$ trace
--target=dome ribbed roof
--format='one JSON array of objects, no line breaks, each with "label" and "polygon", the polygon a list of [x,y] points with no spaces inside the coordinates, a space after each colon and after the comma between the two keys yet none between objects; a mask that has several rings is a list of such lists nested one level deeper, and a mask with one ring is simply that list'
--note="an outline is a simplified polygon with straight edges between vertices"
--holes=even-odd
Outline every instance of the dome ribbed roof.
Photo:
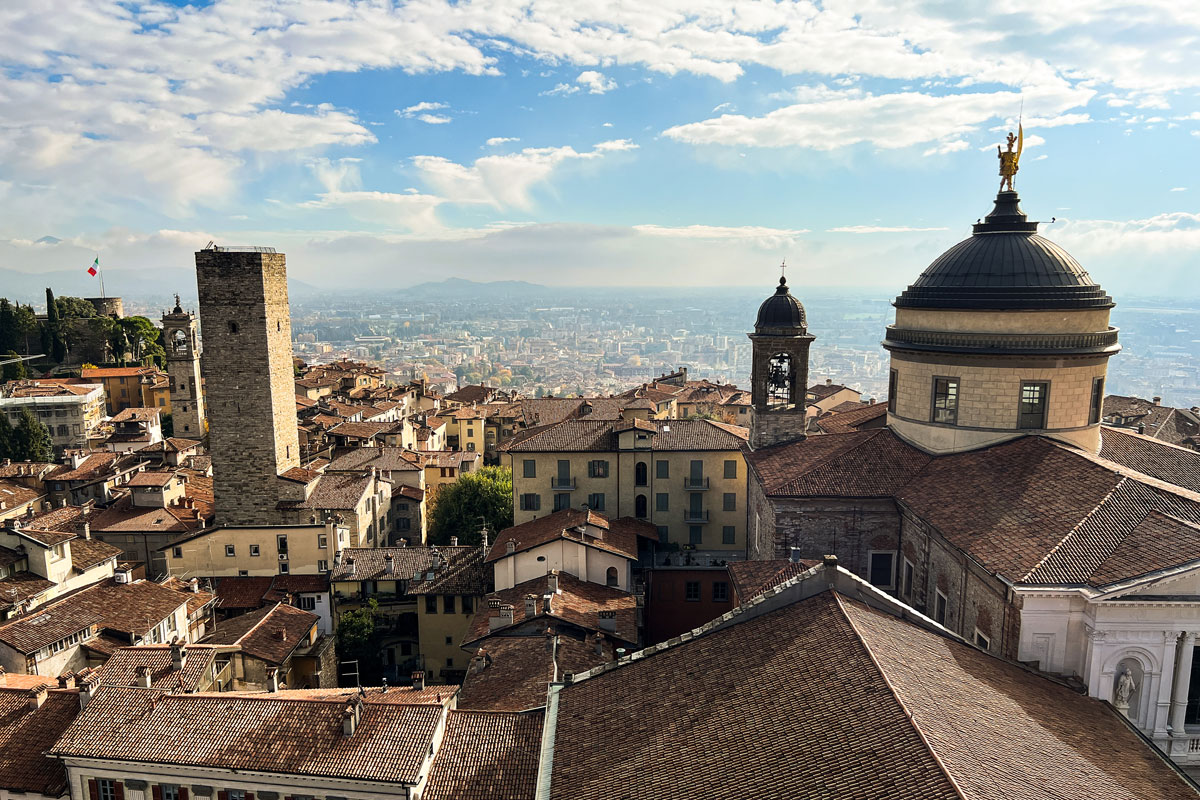
[{"label": "dome ribbed roof", "polygon": [[1113,307],[1113,301],[1074,258],[1059,246],[1036,234],[1038,222],[1028,222],[1015,192],[1002,192],[997,195],[995,208],[985,221],[974,226],[973,235],[939,256],[895,302],[896,307],[1007,309],[1072,309]]},{"label": "dome ribbed roof", "polygon": [[761,304],[755,325],[756,332],[776,332],[784,329],[801,333],[806,332],[806,314],[802,304],[790,294],[785,278],[781,277],[775,293]]}]

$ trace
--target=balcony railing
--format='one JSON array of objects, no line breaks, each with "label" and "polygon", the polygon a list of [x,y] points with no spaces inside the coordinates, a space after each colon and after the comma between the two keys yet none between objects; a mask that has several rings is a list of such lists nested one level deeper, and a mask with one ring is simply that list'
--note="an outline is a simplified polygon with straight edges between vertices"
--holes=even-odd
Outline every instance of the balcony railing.
[{"label": "balcony railing", "polygon": [[575,478],[567,478],[551,477],[551,489],[554,491],[573,491],[577,489],[577,483]]},{"label": "balcony railing", "polygon": [[686,510],[684,513],[684,519],[685,523],[709,523],[709,512],[705,510]]},{"label": "balcony railing", "polygon": [[706,477],[701,477],[697,478],[691,477],[684,477],[684,487],[686,491],[707,491],[710,487],[710,480]]}]

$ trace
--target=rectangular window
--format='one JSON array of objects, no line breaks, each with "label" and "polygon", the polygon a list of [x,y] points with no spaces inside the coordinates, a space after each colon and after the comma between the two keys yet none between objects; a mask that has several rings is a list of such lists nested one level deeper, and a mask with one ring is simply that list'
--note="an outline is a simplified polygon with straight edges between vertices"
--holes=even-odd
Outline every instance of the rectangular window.
[{"label": "rectangular window", "polygon": [[736,538],[735,526],[727,525],[722,527],[722,544],[735,544]]},{"label": "rectangular window", "polygon": [[1095,424],[1099,423],[1102,417],[1102,411],[1104,395],[1104,384],[1105,380],[1102,376],[1093,380],[1092,392],[1089,419],[1089,424]]},{"label": "rectangular window", "polygon": [[655,508],[656,512],[665,512],[669,511],[669,493],[656,493],[655,498]]},{"label": "rectangular window", "polygon": [[533,459],[525,459],[523,462],[523,478],[536,478],[536,461]]},{"label": "rectangular window", "polygon": [[427,595],[425,598],[425,610],[427,614],[437,614],[437,596],[433,595]]},{"label": "rectangular window", "polygon": [[605,509],[605,497],[604,493],[590,493],[588,496],[588,507],[593,510],[602,511]]},{"label": "rectangular window", "polygon": [[939,423],[952,424],[957,424],[957,407],[959,382],[957,378],[933,378],[933,392],[931,421]]},{"label": "rectangular window", "polygon": [[896,397],[898,385],[898,374],[895,370],[891,370],[889,374],[889,381],[887,401],[887,411],[894,414],[896,410]]},{"label": "rectangular window", "polygon": [[235,546],[231,544],[225,545],[225,553],[227,557],[235,557]]},{"label": "rectangular window", "polygon": [[723,493],[723,511],[732,511],[736,510],[736,493]]},{"label": "rectangular window", "polygon": [[182,552],[182,547],[177,546],[172,548],[172,558],[182,558],[183,553]]},{"label": "rectangular window", "polygon": [[914,565],[907,558],[903,560],[903,595],[907,598],[911,598],[913,589],[914,569]]},{"label": "rectangular window", "polygon": [[456,613],[456,604],[454,595],[448,595],[443,597],[443,611],[447,614],[452,614]]},{"label": "rectangular window", "polygon": [[535,511],[540,510],[540,495],[531,493],[529,494],[522,494],[520,497],[520,509],[527,511]]},{"label": "rectangular window", "polygon": [[596,478],[607,478],[609,475],[609,462],[606,460],[593,460],[589,462],[589,477]]},{"label": "rectangular window", "polygon": [[699,581],[685,581],[685,601],[694,602],[700,601],[701,597],[701,589]]},{"label": "rectangular window", "polygon": [[894,553],[889,551],[871,551],[869,555],[869,582],[873,585],[883,588],[892,588],[894,584]]},{"label": "rectangular window", "polygon": [[568,485],[571,481],[571,463],[569,459],[559,459],[557,462],[557,481],[562,486]]},{"label": "rectangular window", "polygon": [[235,789],[231,789],[227,791],[227,800],[247,800],[247,794],[245,790]]},{"label": "rectangular window", "polygon": [[256,544],[250,544],[249,547],[249,552],[250,556],[255,557],[260,556],[260,546]]},{"label": "rectangular window", "polygon": [[571,508],[571,495],[568,493],[554,493],[554,511],[559,511]]},{"label": "rectangular window", "polygon": [[669,535],[669,526],[661,525],[657,527],[659,539],[660,542],[664,543],[668,541]]},{"label": "rectangular window", "polygon": [[170,784],[161,784],[159,788],[161,796],[161,800],[183,800],[183,799],[180,793],[180,788],[178,785]]},{"label": "rectangular window", "polygon": [[656,463],[656,479],[665,479],[669,478],[669,462],[665,460],[658,460]]},{"label": "rectangular window", "polygon": [[318,560],[317,564],[319,572],[325,572],[329,571],[328,562],[327,560]]},{"label": "rectangular window", "polygon": [[278,566],[280,574],[288,574],[290,570],[289,564],[286,562],[280,562]]},{"label": "rectangular window", "polygon": [[316,601],[315,597],[309,596],[300,596],[297,601],[298,608],[310,611],[314,610],[316,606]]},{"label": "rectangular window", "polygon": [[698,484],[702,482],[704,477],[703,465],[704,466],[703,460],[698,459],[690,460],[689,469],[689,480],[694,484]]},{"label": "rectangular window", "polygon": [[941,590],[936,590],[934,613],[934,619],[938,624],[945,625],[946,621],[948,606],[948,598]]},{"label": "rectangular window", "polygon": [[96,784],[98,800],[116,800],[116,782],[111,779],[100,778],[96,780]]},{"label": "rectangular window", "polygon": [[737,460],[724,460],[724,470],[723,475],[725,479],[737,479]]},{"label": "rectangular window", "polygon": [[409,531],[411,528],[411,519],[404,517],[396,518],[396,529],[399,531]]},{"label": "rectangular window", "polygon": [[1019,416],[1018,427],[1022,429],[1041,429],[1046,427],[1046,414],[1049,384],[1045,382],[1028,382],[1022,384],[1019,408]]},{"label": "rectangular window", "polygon": [[328,549],[328,538],[326,534],[318,534],[318,549]]},{"label": "rectangular window", "polygon": [[974,638],[976,646],[984,650],[990,650],[990,639],[979,630],[976,628],[974,632]]},{"label": "rectangular window", "polygon": [[469,614],[473,613],[473,598],[470,596],[462,596],[462,612],[465,614]]},{"label": "rectangular window", "polygon": [[712,585],[712,598],[714,602],[727,602],[729,599],[729,583],[722,581],[715,581]]},{"label": "rectangular window", "polygon": [[689,525],[689,544],[696,545],[702,544],[702,537],[703,527],[699,525]]}]

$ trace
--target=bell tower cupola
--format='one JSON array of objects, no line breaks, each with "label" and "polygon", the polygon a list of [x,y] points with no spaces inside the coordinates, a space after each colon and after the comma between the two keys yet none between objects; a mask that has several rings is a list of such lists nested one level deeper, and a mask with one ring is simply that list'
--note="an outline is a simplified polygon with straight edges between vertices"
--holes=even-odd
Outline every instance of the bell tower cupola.
[{"label": "bell tower cupola", "polygon": [[753,412],[750,441],[752,447],[759,448],[804,438],[806,421],[806,400],[809,348],[815,337],[807,332],[807,322],[804,307],[789,291],[785,277],[781,277],[776,292],[761,304],[753,333],[749,334],[752,344],[752,400]]}]

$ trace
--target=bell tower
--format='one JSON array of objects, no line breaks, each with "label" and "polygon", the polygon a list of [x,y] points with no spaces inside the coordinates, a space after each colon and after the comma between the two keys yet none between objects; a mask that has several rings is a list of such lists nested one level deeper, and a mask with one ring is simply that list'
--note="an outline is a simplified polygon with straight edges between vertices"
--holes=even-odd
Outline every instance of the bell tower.
[{"label": "bell tower", "polygon": [[748,335],[752,342],[752,399],[753,413],[750,442],[755,449],[804,438],[806,423],[806,400],[809,348],[815,337],[807,332],[805,311],[801,303],[790,294],[785,277],[781,277],[775,293],[760,305],[754,332]]},{"label": "bell tower", "polygon": [[182,309],[178,294],[174,309],[162,317],[166,348],[165,361],[170,384],[170,396],[175,435],[184,438],[203,440],[207,431],[207,425],[201,377],[200,352],[197,334],[198,326],[196,314]]}]

